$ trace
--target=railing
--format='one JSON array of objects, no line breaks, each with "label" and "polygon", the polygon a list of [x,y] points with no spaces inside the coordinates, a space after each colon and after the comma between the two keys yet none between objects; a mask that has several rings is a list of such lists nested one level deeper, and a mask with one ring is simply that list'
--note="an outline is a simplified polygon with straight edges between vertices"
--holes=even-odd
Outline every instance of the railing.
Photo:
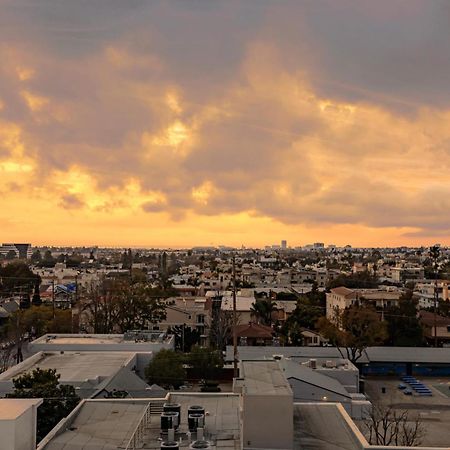
[{"label": "railing", "polygon": [[142,415],[127,444],[124,450],[134,450],[142,447],[143,445],[145,431],[148,426],[150,422],[151,414],[151,402],[149,402]]}]

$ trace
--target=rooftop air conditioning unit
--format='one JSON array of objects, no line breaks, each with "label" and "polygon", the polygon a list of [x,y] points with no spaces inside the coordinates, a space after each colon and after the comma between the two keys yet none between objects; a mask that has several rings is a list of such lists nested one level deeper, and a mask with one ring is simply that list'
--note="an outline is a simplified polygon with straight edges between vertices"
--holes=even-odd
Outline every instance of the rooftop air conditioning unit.
[{"label": "rooftop air conditioning unit", "polygon": [[189,449],[193,450],[196,449],[211,450],[212,448],[211,444],[207,441],[203,440],[197,440],[199,441],[195,441],[190,445]]},{"label": "rooftop air conditioning unit", "polygon": [[317,367],[317,360],[315,359],[310,359],[309,364],[311,369],[316,369]]},{"label": "rooftop air conditioning unit", "polygon": [[169,411],[161,413],[161,432],[164,433],[168,433],[169,430],[177,428],[179,424],[179,417],[177,412]]}]

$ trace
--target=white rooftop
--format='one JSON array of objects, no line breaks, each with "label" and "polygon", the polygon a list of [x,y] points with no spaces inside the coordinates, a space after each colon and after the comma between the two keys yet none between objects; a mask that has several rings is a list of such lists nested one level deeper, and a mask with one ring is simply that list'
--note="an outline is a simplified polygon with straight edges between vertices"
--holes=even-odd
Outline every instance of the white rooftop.
[{"label": "white rooftop", "polygon": [[5,420],[14,420],[21,416],[25,412],[31,407],[38,406],[42,403],[42,399],[0,399],[0,421]]},{"label": "white rooftop", "polygon": [[42,369],[55,369],[60,376],[60,382],[81,382],[98,377],[109,377],[116,373],[120,368],[126,365],[135,354],[130,352],[40,352],[8,370],[0,375],[0,381],[10,380],[22,374],[33,370],[38,367]]},{"label": "white rooftop", "polygon": [[139,422],[147,406],[147,403],[120,402],[113,401],[89,401],[84,403],[80,409],[78,414],[68,427],[64,429],[45,446],[45,449],[52,450],[67,450],[80,449],[101,450],[125,448],[132,434]]},{"label": "white rooftop", "polygon": [[242,361],[240,367],[240,378],[244,380],[243,384],[244,388],[243,393],[254,395],[257,394],[283,396],[285,395],[292,396],[292,391],[289,383],[281,370],[277,361]]}]

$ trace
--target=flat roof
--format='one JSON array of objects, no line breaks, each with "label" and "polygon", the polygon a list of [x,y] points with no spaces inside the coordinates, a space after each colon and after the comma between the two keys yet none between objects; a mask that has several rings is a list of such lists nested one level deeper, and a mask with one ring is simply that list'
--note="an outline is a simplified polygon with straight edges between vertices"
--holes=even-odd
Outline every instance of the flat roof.
[{"label": "flat roof", "polygon": [[59,434],[53,438],[45,445],[45,449],[54,450],[73,450],[74,448],[81,449],[100,450],[125,448],[135,429],[139,423],[148,403],[140,403],[112,401],[88,401],[83,404],[74,420]]},{"label": "flat roof", "polygon": [[31,342],[31,344],[35,344],[72,345],[72,344],[79,345],[117,344],[129,344],[142,345],[154,343],[169,343],[173,337],[161,331],[145,331],[131,331],[124,334],[58,334],[50,333],[42,336]]},{"label": "flat roof", "polygon": [[34,341],[35,343],[39,342],[40,343],[44,342],[48,344],[79,344],[84,345],[99,344],[120,343],[124,342],[123,335],[83,335],[46,335],[39,338]]},{"label": "flat roof", "polygon": [[130,352],[40,352],[8,370],[0,375],[0,381],[12,379],[22,374],[33,370],[38,367],[42,369],[55,369],[60,376],[60,382],[77,382],[98,377],[108,377],[113,375],[131,359],[136,353]]},{"label": "flat roof", "polygon": [[294,448],[305,450],[359,450],[362,448],[361,443],[353,429],[349,427],[340,408],[335,404],[315,403],[294,404]]},{"label": "flat roof", "polygon": [[244,393],[251,394],[273,395],[282,396],[288,395],[292,397],[292,390],[277,361],[271,361],[242,361],[240,367],[240,378],[244,379]]},{"label": "flat roof", "polygon": [[[408,363],[450,364],[450,348],[412,347],[368,347],[357,363],[387,363],[391,362]],[[255,360],[267,358],[271,358],[275,355],[282,355],[288,357],[343,359],[337,348],[333,347],[289,347],[259,346],[238,346],[238,358],[241,360]],[[227,346],[226,355],[226,361],[233,361],[233,346]],[[346,354],[344,348],[343,350],[344,357]]]},{"label": "flat roof", "polygon": [[0,420],[13,420],[19,417],[30,408],[34,406],[38,406],[42,403],[42,399],[0,399]]}]

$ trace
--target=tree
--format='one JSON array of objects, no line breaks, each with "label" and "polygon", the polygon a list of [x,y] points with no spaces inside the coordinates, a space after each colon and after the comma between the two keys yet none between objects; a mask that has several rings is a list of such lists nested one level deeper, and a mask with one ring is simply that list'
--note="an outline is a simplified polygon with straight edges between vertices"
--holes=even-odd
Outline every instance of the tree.
[{"label": "tree", "polygon": [[32,271],[26,263],[18,261],[16,262],[12,262],[3,267],[0,267],[0,296],[5,297],[9,297],[18,294],[29,294],[32,292],[36,282],[40,282],[40,277],[32,272]]},{"label": "tree", "polygon": [[13,360],[13,350],[14,346],[13,345],[9,345],[3,344],[1,348],[0,349],[0,373],[2,373],[7,370],[10,366]]},{"label": "tree", "polygon": [[31,262],[34,264],[39,264],[42,260],[42,255],[39,249],[36,249],[31,256]]},{"label": "tree", "polygon": [[37,368],[30,373],[26,373],[14,379],[14,392],[5,395],[10,398],[43,398],[43,403],[38,407],[37,422],[37,440],[40,441],[51,431],[58,422],[69,414],[73,410],[80,400],[76,394],[73,386],[65,385],[59,385],[59,381],[60,375],[56,373],[56,369],[43,369]]},{"label": "tree", "polygon": [[6,255],[6,260],[12,260],[16,259],[17,256],[15,251],[13,250],[9,250]]},{"label": "tree", "polygon": [[42,259],[41,265],[45,267],[54,267],[56,262],[56,260],[52,255],[51,251],[50,250],[46,250],[44,254],[43,261]]},{"label": "tree", "polygon": [[153,384],[154,383],[159,385],[167,389],[173,387],[176,389],[181,385],[182,385],[186,377],[186,372],[183,366],[183,360],[182,355],[172,350],[162,349],[154,356],[145,370],[145,375],[149,383]]},{"label": "tree", "polygon": [[118,295],[119,299],[116,303],[117,311],[116,315],[118,327],[121,333],[134,329],[147,329],[149,325],[158,323],[166,317],[165,304],[162,299],[153,295],[153,290],[150,285],[143,283],[128,283],[124,282],[117,286]]},{"label": "tree", "polygon": [[200,342],[201,336],[201,332],[194,328],[188,327],[184,324],[182,325],[176,325],[168,329],[168,332],[175,335],[175,347],[183,352],[190,352],[192,347]]},{"label": "tree", "polygon": [[281,333],[290,345],[302,345],[303,337],[301,333],[306,328],[312,330],[316,329],[316,324],[323,315],[323,311],[321,307],[309,304],[304,301],[298,301],[296,307],[292,313],[281,327]]},{"label": "tree", "polygon": [[373,405],[370,415],[365,421],[364,424],[367,430],[369,443],[373,445],[394,446],[419,446],[425,434],[425,430],[423,427],[419,416],[410,417],[408,411],[404,410],[396,410],[389,406],[384,408]]},{"label": "tree", "polygon": [[269,298],[265,299],[258,299],[252,304],[251,309],[251,314],[257,318],[258,322],[261,322],[266,325],[271,326],[272,322],[272,316],[275,311],[277,311],[276,304],[272,299]]},{"label": "tree", "polygon": [[63,333],[71,333],[72,318],[70,310],[62,310],[56,309],[53,315],[53,308],[46,306],[32,306],[25,310],[18,310],[13,313],[9,319],[6,326],[6,331],[10,338],[15,341],[17,346],[16,360],[17,364],[23,360],[22,351],[22,346],[26,335],[35,336],[40,336],[46,333],[52,332]]},{"label": "tree", "polygon": [[86,321],[95,333],[110,333],[114,331],[123,332],[135,329],[147,329],[152,325],[157,324],[166,317],[165,304],[159,290],[152,288],[149,284],[140,282],[133,282],[128,279],[123,280],[115,279],[113,280],[103,280],[100,286],[91,285],[81,303],[81,310],[85,313]]},{"label": "tree", "polygon": [[42,300],[40,296],[39,284],[38,280],[35,284],[34,293],[32,298],[32,302],[31,302],[34,306],[38,306],[42,305]]},{"label": "tree", "polygon": [[364,272],[359,272],[348,275],[340,275],[328,284],[327,288],[330,289],[342,286],[353,289],[358,288],[374,288],[378,287],[379,282],[376,276],[371,274],[367,271],[362,271]]},{"label": "tree", "polygon": [[192,377],[199,379],[205,379],[209,380],[217,378],[221,369],[223,368],[223,361],[220,352],[209,348],[205,348],[198,346],[194,346],[191,351],[187,356],[186,361],[192,368]]},{"label": "tree", "polygon": [[[349,359],[352,363],[356,363],[361,357],[365,349],[370,346],[379,345],[383,343],[387,337],[386,323],[381,321],[376,311],[372,308],[354,305],[346,309],[336,317],[336,322],[331,322],[325,317],[320,318],[318,322],[318,327],[319,331],[329,342],[337,348],[343,358]],[[345,351],[345,357],[343,350]]]},{"label": "tree", "polygon": [[[219,350],[224,350],[227,344],[231,339],[233,335],[233,311],[224,311],[219,308],[213,307],[212,314],[212,320],[209,332],[210,341],[213,346]],[[236,323],[239,323],[241,314],[237,313]]]},{"label": "tree", "polygon": [[387,323],[388,339],[387,344],[394,346],[422,346],[425,342],[423,333],[423,329],[417,316],[417,302],[413,297],[412,291],[408,291],[400,297],[398,304],[399,305],[388,308],[383,312]]}]

